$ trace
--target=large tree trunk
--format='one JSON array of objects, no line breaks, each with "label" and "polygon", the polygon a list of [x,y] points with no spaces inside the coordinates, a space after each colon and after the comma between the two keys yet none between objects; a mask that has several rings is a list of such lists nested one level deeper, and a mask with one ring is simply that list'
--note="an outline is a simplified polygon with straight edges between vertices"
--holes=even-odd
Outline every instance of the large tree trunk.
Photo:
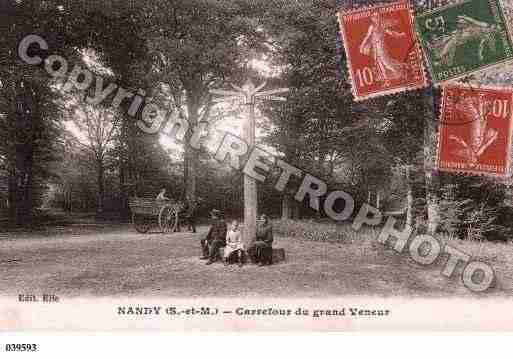
[{"label": "large tree trunk", "polygon": [[301,214],[301,207],[299,203],[297,201],[293,200],[291,201],[292,205],[292,219],[298,220],[301,219],[302,215]]},{"label": "large tree trunk", "polygon": [[439,200],[438,196],[439,182],[435,164],[437,125],[434,109],[434,98],[432,89],[428,89],[426,92],[425,101],[425,115],[424,138],[424,166],[425,178],[426,206],[428,221],[428,227],[427,229],[429,234],[434,234],[438,228],[439,222]]},{"label": "large tree trunk", "polygon": [[32,223],[33,207],[34,203],[33,188],[34,185],[33,180],[33,155],[34,154],[30,153],[27,158],[25,162],[25,171],[23,193],[23,207],[22,216],[24,223]]},{"label": "large tree trunk", "polygon": [[287,220],[292,218],[292,207],[291,203],[292,199],[290,195],[288,193],[284,193],[282,197],[282,220]]},{"label": "large tree trunk", "polygon": [[104,183],[104,165],[103,160],[99,159],[97,161],[97,173],[98,179],[97,177],[98,187],[98,195],[97,214],[101,215],[103,213],[104,209],[104,196],[105,192]]},{"label": "large tree trunk", "polygon": [[17,205],[18,189],[17,182],[16,167],[11,164],[8,176],[8,211],[9,223],[13,224],[17,223]]},{"label": "large tree trunk", "polygon": [[127,131],[127,119],[123,118],[121,126],[121,132],[119,142],[118,144],[119,148],[119,185],[120,191],[119,195],[120,202],[119,207],[120,217],[122,221],[128,221],[130,217],[129,210],[128,198],[126,182],[127,174],[127,162],[126,149],[127,145],[126,140],[128,136]]},{"label": "large tree trunk", "polygon": [[426,201],[427,205],[428,225],[428,234],[434,234],[438,228],[439,222],[439,201],[438,194],[436,193],[438,186],[438,181],[432,172],[426,172]]},{"label": "large tree trunk", "polygon": [[121,155],[120,157],[119,170],[119,199],[120,200],[119,209],[120,217],[122,221],[126,221],[129,216],[127,205],[128,201],[128,197],[126,191],[126,177],[125,162]]},{"label": "large tree trunk", "polygon": [[194,129],[198,122],[199,114],[199,110],[200,110],[197,98],[194,94],[188,94],[187,99],[188,114],[189,130],[185,137],[184,150],[184,170],[185,198],[191,208],[195,206],[196,200],[197,177],[198,173],[199,153],[190,144],[190,140],[192,136],[192,129]]},{"label": "large tree trunk", "polygon": [[189,144],[185,144],[185,150],[184,165],[185,171],[184,176],[185,184],[186,200],[191,206],[196,200],[197,175],[198,169],[198,155],[196,151]]},{"label": "large tree trunk", "polygon": [[[16,155],[16,165],[12,164],[10,169],[8,185],[9,197],[9,213],[10,223],[18,225],[32,222],[33,192],[33,166],[32,155],[25,152],[17,152]],[[28,145],[24,145],[23,150],[24,151]]]},{"label": "large tree trunk", "polygon": [[410,227],[414,226],[413,225],[413,207],[414,203],[413,194],[413,187],[411,170],[411,166],[406,166],[405,169],[406,175],[407,193],[406,214],[406,225]]},{"label": "large tree trunk", "polygon": [[73,188],[74,187],[70,186],[67,192],[68,193],[67,198],[68,205],[67,208],[68,208],[70,213],[73,213]]}]

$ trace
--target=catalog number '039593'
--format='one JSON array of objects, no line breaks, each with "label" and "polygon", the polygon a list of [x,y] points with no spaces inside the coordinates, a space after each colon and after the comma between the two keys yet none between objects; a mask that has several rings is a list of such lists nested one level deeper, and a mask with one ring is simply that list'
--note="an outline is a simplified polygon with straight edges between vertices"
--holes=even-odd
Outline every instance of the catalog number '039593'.
[{"label": "catalog number '039593'", "polygon": [[38,350],[38,348],[37,344],[6,344],[5,347],[5,351],[8,352],[34,352]]}]

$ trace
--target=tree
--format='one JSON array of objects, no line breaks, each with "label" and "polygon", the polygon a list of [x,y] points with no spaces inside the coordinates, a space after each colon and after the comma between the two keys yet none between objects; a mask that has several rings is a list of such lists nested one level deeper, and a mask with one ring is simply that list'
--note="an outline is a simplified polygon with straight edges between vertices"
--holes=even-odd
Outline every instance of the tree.
[{"label": "tree", "polygon": [[96,168],[97,176],[98,196],[97,211],[100,215],[104,210],[105,188],[105,172],[107,157],[112,150],[116,132],[119,127],[118,115],[106,109],[98,109],[89,105],[85,105],[77,108],[72,119],[73,122],[84,135],[83,139],[78,138],[77,140],[93,159]]},{"label": "tree", "polygon": [[[304,0],[295,2],[283,3],[273,7],[266,7],[264,27],[266,31],[266,43],[271,49],[271,54],[274,58],[273,64],[284,70],[279,74],[279,80],[288,84],[291,89],[287,102],[284,106],[268,104],[264,109],[264,113],[272,122],[264,141],[280,151],[284,161],[316,174],[331,183],[335,181],[335,173],[342,160],[346,145],[345,128],[350,122],[351,103],[348,84],[339,74],[339,65],[333,51],[335,42],[328,34],[337,32],[336,10],[330,2]],[[293,203],[290,193],[284,192],[282,204],[282,216],[285,220],[292,215],[291,207]]]},{"label": "tree", "polygon": [[9,217],[12,223],[30,222],[34,207],[39,203],[44,180],[52,175],[47,169],[47,164],[56,159],[55,146],[59,138],[61,128],[58,120],[61,109],[57,101],[58,96],[50,86],[50,81],[40,68],[28,65],[18,58],[17,51],[20,35],[38,32],[45,33],[48,29],[43,20],[45,15],[39,3],[17,2],[10,1],[3,4],[4,8],[0,16],[0,22],[5,25],[0,43],[0,136],[3,140],[0,144],[0,155],[3,160],[8,186]]},{"label": "tree", "polygon": [[[0,85],[0,135],[3,140],[0,146],[0,154],[4,159],[7,174],[9,211],[11,222],[16,223],[30,222],[33,210],[39,203],[47,180],[56,176],[49,170],[50,164],[59,159],[58,147],[62,131],[61,120],[63,109],[60,95],[53,86],[54,82],[40,66],[28,65],[19,58],[17,51],[20,40],[26,35],[35,33],[57,45],[64,43],[64,37],[60,37],[59,33],[67,24],[62,21],[64,14],[58,0],[48,1],[6,0],[1,3],[0,21],[3,25],[3,35],[0,41],[0,77],[3,81]],[[76,52],[73,47],[63,48],[69,60],[76,58]],[[45,56],[44,51],[35,50],[41,58]]]},{"label": "tree", "polygon": [[[438,227],[439,221],[439,188],[438,175],[435,166],[437,126],[435,110],[438,96],[431,87],[425,90],[406,94],[398,94],[399,101],[376,101],[379,107],[373,106],[371,101],[368,110],[376,111],[381,120],[392,119],[396,129],[405,130],[414,137],[407,137],[405,132],[390,131],[393,135],[389,137],[388,141],[393,140],[393,143],[388,142],[388,148],[404,169],[404,173],[408,178],[408,194],[407,223],[411,225],[413,221],[413,189],[416,177],[412,171],[420,168],[416,160],[420,144],[423,148],[422,170],[424,182],[425,210],[428,222],[427,228],[429,233],[434,233]],[[414,1],[417,11],[421,12],[433,7],[442,5],[443,1],[420,1]],[[357,6],[376,5],[376,3],[366,0],[359,1],[343,1],[343,6]],[[416,127],[412,128],[410,124],[412,120]],[[417,118],[420,113],[423,119]],[[392,2],[387,0],[379,3]],[[421,137],[424,142],[418,142]],[[397,142],[402,143],[398,147]]]},{"label": "tree", "polygon": [[90,179],[96,177],[96,169],[91,160],[91,156],[76,139],[75,134],[69,131],[64,130],[62,142],[58,147],[58,152],[62,154],[60,160],[50,164],[49,170],[58,175],[54,178],[50,179],[48,185],[49,189],[45,194],[45,200],[44,204],[46,208],[58,208],[71,213],[76,212],[87,212],[97,209],[97,186]]},{"label": "tree", "polygon": [[[143,34],[154,63],[153,73],[156,84],[163,83],[169,87],[174,107],[189,124],[191,129],[202,122],[208,122],[212,108],[210,89],[222,86],[228,78],[233,77],[243,62],[244,46],[251,43],[254,36],[258,36],[257,29],[249,19],[250,12],[245,1],[206,1],[202,0],[176,1],[148,0],[143,3],[147,21]],[[199,163],[199,153],[191,147],[189,141],[192,131],[188,131],[184,143],[184,174],[186,198],[191,203],[196,201],[197,182]]]}]

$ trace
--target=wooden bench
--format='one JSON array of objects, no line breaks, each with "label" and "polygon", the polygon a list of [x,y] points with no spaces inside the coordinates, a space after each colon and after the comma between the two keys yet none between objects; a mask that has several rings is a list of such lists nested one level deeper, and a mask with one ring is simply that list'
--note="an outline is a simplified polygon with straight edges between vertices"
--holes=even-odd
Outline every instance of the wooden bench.
[{"label": "wooden bench", "polygon": [[[273,264],[274,264],[285,261],[286,259],[285,249],[283,248],[273,248],[272,251],[272,256]],[[219,248],[219,255],[222,259],[224,256],[224,247],[220,247],[222,248]]]}]

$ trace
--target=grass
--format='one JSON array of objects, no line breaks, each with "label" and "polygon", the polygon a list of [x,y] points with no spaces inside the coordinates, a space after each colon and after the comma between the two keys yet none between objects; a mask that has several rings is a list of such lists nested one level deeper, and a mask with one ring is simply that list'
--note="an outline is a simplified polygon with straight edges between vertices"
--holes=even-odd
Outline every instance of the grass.
[{"label": "grass", "polygon": [[[207,226],[199,227],[199,233],[153,234],[140,235],[128,226],[76,227],[72,233],[51,231],[32,233],[2,234],[0,242],[0,296],[15,296],[22,293],[29,294],[53,293],[62,297],[117,297],[136,296],[165,297],[336,297],[352,295],[442,297],[466,297],[509,296],[513,295],[513,245],[486,243],[480,255],[491,263],[496,271],[497,281],[488,293],[476,294],[469,291],[461,284],[459,273],[447,279],[440,274],[446,258],[426,268],[413,262],[406,254],[400,255],[377,242],[378,229],[364,229],[355,233],[349,226],[312,222],[274,222],[275,246],[285,248],[287,261],[267,267],[257,267],[252,265],[224,267],[220,262],[207,267],[199,258],[199,240],[206,234]],[[454,240],[450,243],[468,253],[479,250],[479,244]]]}]

